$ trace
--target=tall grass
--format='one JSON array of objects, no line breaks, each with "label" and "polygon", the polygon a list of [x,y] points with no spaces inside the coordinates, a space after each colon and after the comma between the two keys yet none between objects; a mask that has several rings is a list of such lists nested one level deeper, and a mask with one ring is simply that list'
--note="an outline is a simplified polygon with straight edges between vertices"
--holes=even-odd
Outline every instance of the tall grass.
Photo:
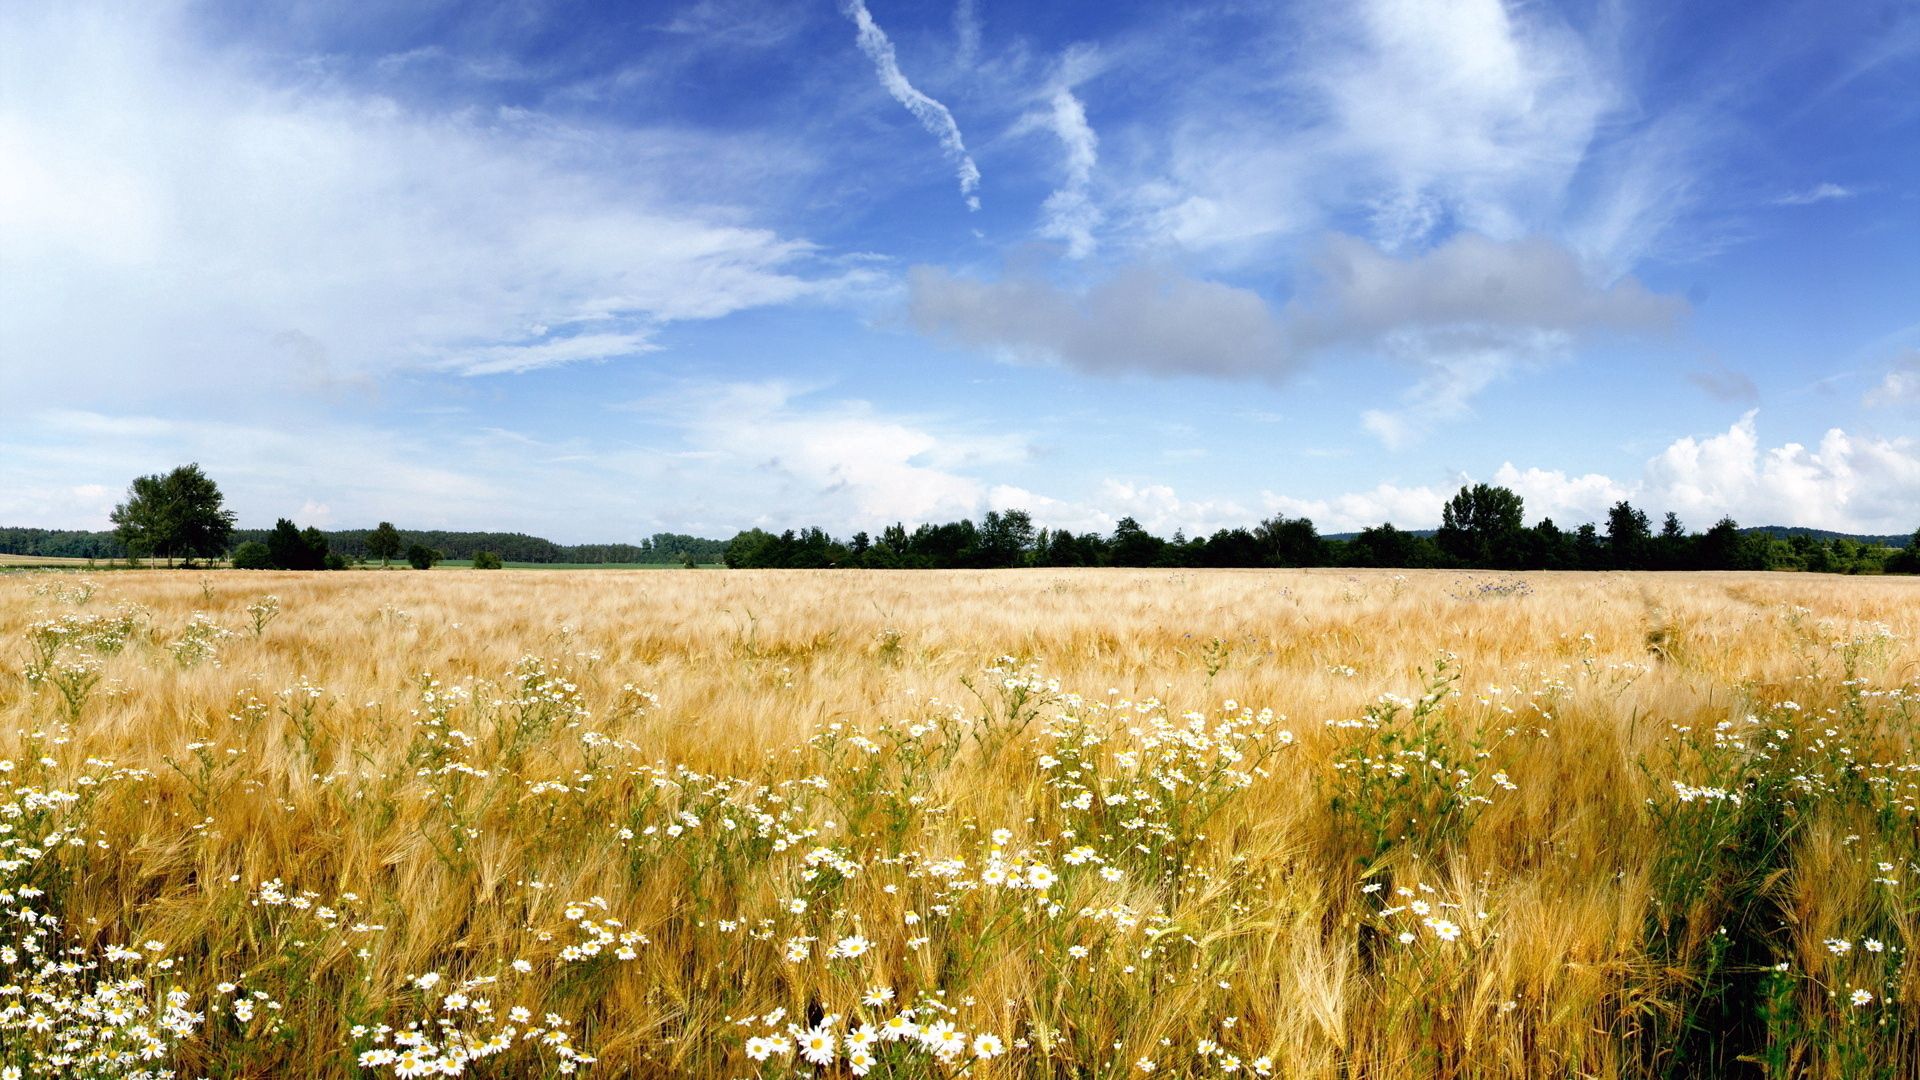
[{"label": "tall grass", "polygon": [[0,578],[0,1067],[56,1076],[651,1075],[1526,1077],[1899,1077],[1920,1074],[1913,939],[1920,910],[1919,581],[1771,575],[1528,575],[1127,571],[486,574],[144,574]]}]

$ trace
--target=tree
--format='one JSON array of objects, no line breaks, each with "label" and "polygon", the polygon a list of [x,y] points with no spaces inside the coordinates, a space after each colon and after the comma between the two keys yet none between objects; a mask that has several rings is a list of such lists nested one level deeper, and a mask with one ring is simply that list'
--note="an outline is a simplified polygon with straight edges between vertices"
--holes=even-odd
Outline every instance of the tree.
[{"label": "tree", "polygon": [[1920,573],[1920,530],[1916,530],[1906,545],[1888,558],[1885,564],[1885,570],[1890,573]]},{"label": "tree", "polygon": [[410,566],[417,570],[426,570],[430,569],[443,558],[442,553],[436,549],[431,548],[419,543],[414,543],[408,547],[406,556]]},{"label": "tree", "polygon": [[489,570],[501,569],[503,565],[503,560],[498,552],[490,551],[476,551],[472,558],[472,567],[476,569]]},{"label": "tree", "polygon": [[273,569],[271,554],[267,545],[259,541],[247,541],[234,549],[231,559],[231,564],[234,569],[249,570]]},{"label": "tree", "polygon": [[1283,516],[1275,516],[1260,523],[1254,530],[1254,535],[1262,550],[1262,563],[1240,564],[1282,567],[1309,567],[1321,565],[1325,561],[1322,543],[1313,522],[1305,517],[1290,519]]},{"label": "tree", "polygon": [[1748,570],[1766,568],[1761,545],[1766,543],[1763,537],[1757,543],[1742,534],[1736,522],[1730,517],[1723,517],[1698,540],[1700,567],[1710,570]]},{"label": "tree", "polygon": [[[1656,569],[1675,570],[1687,568],[1691,560],[1693,544],[1676,514],[1670,511],[1664,517],[1662,528],[1653,542],[1653,564]],[[1717,568],[1709,565],[1708,569]]]},{"label": "tree", "polygon": [[300,532],[300,538],[306,549],[304,563],[296,569],[314,570],[344,568],[344,560],[340,560],[338,568],[332,564],[335,557],[331,552],[329,542],[323,533],[315,526],[310,526]]},{"label": "tree", "polygon": [[1523,560],[1524,550],[1520,535],[1523,528],[1523,499],[1509,488],[1484,484],[1463,487],[1443,508],[1442,524],[1433,541],[1453,559],[1471,566],[1513,568]]},{"label": "tree", "polygon": [[279,518],[266,541],[271,566],[276,569],[293,570],[317,569],[318,565],[299,528],[288,519]]},{"label": "tree", "polygon": [[235,514],[223,507],[223,498],[218,487],[195,463],[178,467],[164,476],[157,474],[135,478],[129,486],[127,501],[117,506],[111,516],[116,534],[132,555],[155,554],[170,561],[177,555],[188,565],[195,556],[216,557],[225,551],[235,523]]},{"label": "tree", "polygon": [[1640,569],[1645,567],[1652,538],[1650,522],[1646,514],[1623,499],[1608,511],[1607,537],[1615,568],[1623,569]]},{"label": "tree", "polygon": [[1439,552],[1436,546],[1426,539],[1396,528],[1388,522],[1379,526],[1365,528],[1347,544],[1346,552],[1348,565],[1368,567],[1399,568],[1432,567]]},{"label": "tree", "polygon": [[1154,565],[1159,559],[1164,549],[1165,543],[1146,531],[1133,517],[1129,516],[1121,519],[1116,526],[1110,542],[1110,561],[1116,566],[1144,567]]},{"label": "tree", "polygon": [[380,557],[383,567],[389,565],[390,559],[401,554],[403,550],[403,539],[391,522],[381,521],[366,538],[367,554]]},{"label": "tree", "polygon": [[1034,545],[1035,538],[1034,529],[1030,516],[1025,510],[1011,509],[1004,512],[988,511],[978,530],[978,557],[983,567],[1015,567],[1023,564],[1027,553]]}]

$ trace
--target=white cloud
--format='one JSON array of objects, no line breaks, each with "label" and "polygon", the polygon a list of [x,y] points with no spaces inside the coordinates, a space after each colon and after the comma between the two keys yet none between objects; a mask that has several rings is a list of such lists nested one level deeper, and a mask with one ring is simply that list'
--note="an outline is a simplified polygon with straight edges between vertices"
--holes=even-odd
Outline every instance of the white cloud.
[{"label": "white cloud", "polygon": [[1854,531],[1892,531],[1910,528],[1914,505],[1920,505],[1920,446],[1909,438],[1881,439],[1857,437],[1837,428],[1828,430],[1815,448],[1793,443],[1762,449],[1757,432],[1756,411],[1749,411],[1726,432],[1703,438],[1685,437],[1673,443],[1647,465],[1642,494],[1651,504],[1679,512],[1683,518],[1708,520],[1729,513],[1745,524],[1793,524]]},{"label": "white cloud", "polygon": [[1603,521],[1609,507],[1624,499],[1630,500],[1634,492],[1629,488],[1598,472],[1571,476],[1563,471],[1531,467],[1521,470],[1508,461],[1493,474],[1492,483],[1512,489],[1523,497],[1529,523],[1551,516],[1562,528],[1571,528],[1582,523]]},{"label": "white cloud", "polygon": [[1802,191],[1789,193],[1774,200],[1776,205],[1794,206],[1807,205],[1828,201],[1849,199],[1859,195],[1856,190],[1831,182],[1823,182]]},{"label": "white cloud", "polygon": [[1291,46],[1273,67],[1285,74],[1269,82],[1212,72],[1176,125],[1165,185],[1140,192],[1148,219],[1163,236],[1195,249],[1233,249],[1317,228],[1360,205],[1369,212],[1372,239],[1392,251],[1459,229],[1507,240],[1545,229],[1562,213],[1572,183],[1604,120],[1622,97],[1602,47],[1585,40],[1545,8],[1483,0],[1438,4],[1409,0],[1370,0],[1362,3],[1311,7],[1304,21],[1277,35]]},{"label": "white cloud", "polygon": [[1391,483],[1383,483],[1367,491],[1345,493],[1326,498],[1302,498],[1266,491],[1261,495],[1268,512],[1293,517],[1308,517],[1321,532],[1346,532],[1384,523],[1407,529],[1429,528],[1438,524],[1441,506],[1453,493],[1428,486],[1405,487]]},{"label": "white cloud", "polygon": [[982,28],[977,8],[977,0],[958,0],[954,8],[953,21],[956,43],[955,65],[963,70],[972,68],[978,60],[980,49]]},{"label": "white cloud", "polygon": [[801,389],[781,381],[698,387],[635,407],[679,427],[689,448],[705,455],[706,498],[724,497],[726,508],[747,507],[766,523],[817,524],[836,529],[869,528],[896,520],[915,522],[949,520],[978,513],[990,490],[978,473],[1024,460],[1030,454],[1025,437],[1002,432],[984,433],[926,420],[884,414],[863,400],[812,402]]},{"label": "white cloud", "polygon": [[1519,366],[1558,352],[1564,345],[1564,335],[1543,334],[1525,348],[1518,344],[1496,347],[1468,348],[1434,348],[1431,342],[1415,339],[1400,348],[1411,353],[1423,371],[1421,378],[1400,395],[1404,405],[1396,409],[1370,408],[1361,413],[1361,428],[1389,449],[1404,449],[1437,427],[1472,416],[1472,399]]},{"label": "white cloud", "polygon": [[481,375],[524,372],[542,368],[587,361],[602,361],[657,350],[644,332],[624,333],[589,333],[518,344],[496,344],[467,349],[451,348],[445,350],[438,366],[467,375]]},{"label": "white cloud", "polygon": [[1466,233],[1418,256],[1397,259],[1354,237],[1331,236],[1317,265],[1319,283],[1287,307],[1288,327],[1294,348],[1303,350],[1362,346],[1415,363],[1422,372],[1397,409],[1373,408],[1362,413],[1362,427],[1391,449],[1405,446],[1436,426],[1470,415],[1473,397],[1517,369],[1565,355],[1578,341],[1609,333],[1656,333],[1674,325],[1686,308],[1681,300],[1654,294],[1630,277],[1602,285],[1564,248],[1540,237],[1504,242]]},{"label": "white cloud", "polygon": [[1879,383],[1864,395],[1863,403],[1869,406],[1883,406],[1920,403],[1920,349],[1908,352],[1896,360]]},{"label": "white cloud", "polygon": [[1027,123],[1046,126],[1060,140],[1064,153],[1064,182],[1049,195],[1042,208],[1044,219],[1040,234],[1065,242],[1069,258],[1081,259],[1091,254],[1096,246],[1093,231],[1104,217],[1089,197],[1089,187],[1098,159],[1098,138],[1087,120],[1083,104],[1067,86],[1053,89],[1043,113],[1028,119]]},{"label": "white cloud", "polygon": [[346,384],[409,367],[514,371],[563,361],[586,341],[638,343],[658,325],[792,301],[817,289],[802,273],[811,247],[738,222],[738,212],[692,207],[708,190],[665,191],[698,178],[680,167],[663,170],[656,143],[687,142],[672,132],[634,133],[556,127],[527,114],[431,113],[352,91],[333,81],[288,82],[287,71],[254,70],[245,51],[202,46],[172,5],[14,7],[0,19],[0,232],[8,237],[0,272],[0,352],[17,363],[8,380],[30,398],[59,403],[84,383],[92,394],[142,403],[214,384],[230,399],[259,388]]},{"label": "white cloud", "polygon": [[1517,10],[1500,0],[1469,0],[1444,6],[1414,0],[1377,0],[1357,6],[1347,24],[1333,28],[1324,61],[1309,64],[1306,79],[1318,89],[1338,124],[1335,147],[1374,168],[1376,234],[1390,246],[1421,240],[1446,216],[1466,227],[1504,239],[1530,231],[1526,215],[1550,204],[1574,172],[1615,92],[1603,80],[1583,41],[1542,12]]},{"label": "white cloud", "polygon": [[1167,484],[1139,483],[1109,478],[1102,483],[1097,500],[1099,510],[1112,519],[1103,531],[1110,531],[1120,517],[1132,517],[1150,532],[1169,538],[1176,529],[1187,531],[1189,537],[1210,535],[1221,528],[1246,527],[1254,524],[1250,510],[1231,500],[1193,500],[1180,498],[1173,488]]},{"label": "white cloud", "polygon": [[[1678,438],[1648,461],[1634,480],[1505,462],[1489,480],[1514,490],[1524,498],[1528,523],[1550,516],[1565,530],[1587,522],[1604,523],[1606,508],[1624,499],[1655,517],[1674,511],[1691,530],[1703,530],[1725,515],[1744,525],[1797,525],[1866,533],[1906,533],[1914,527],[1914,507],[1920,506],[1920,443],[1910,438],[1867,438],[1830,428],[1813,448],[1792,441],[1776,447],[1763,446],[1757,428],[1757,411],[1748,411],[1726,431],[1711,436]],[[1263,499],[1269,511],[1312,518],[1323,531],[1349,531],[1387,520],[1404,529],[1437,526],[1442,506],[1456,489],[1390,485],[1324,498],[1301,498],[1266,492]]]},{"label": "white cloud", "polygon": [[960,131],[949,109],[913,86],[901,70],[891,41],[873,19],[863,0],[843,0],[842,10],[856,24],[858,45],[874,65],[881,82],[892,97],[916,117],[925,129],[939,141],[944,153],[956,166],[960,190],[970,209],[978,210],[979,202],[976,193],[982,175],[967,151]]}]

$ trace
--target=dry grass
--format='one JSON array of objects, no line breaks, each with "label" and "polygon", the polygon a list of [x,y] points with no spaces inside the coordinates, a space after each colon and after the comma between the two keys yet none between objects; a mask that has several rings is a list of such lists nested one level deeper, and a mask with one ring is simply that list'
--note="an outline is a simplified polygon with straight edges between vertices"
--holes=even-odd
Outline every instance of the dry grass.
[{"label": "dry grass", "polygon": [[[1101,1076],[1239,1073],[1307,1077],[1913,1075],[1919,1066],[1910,946],[1920,882],[1913,731],[1920,666],[1920,580],[1788,576],[1032,570],[1023,572],[127,573],[0,577],[0,807],[17,827],[0,839],[0,908],[56,915],[0,929],[0,977],[29,992],[0,997],[0,1062],[49,1070],[63,1031],[75,1060],[145,1045],[186,1076],[294,1076],[395,1075],[404,1041],[473,1046],[463,1067],[482,1076],[568,1071],[586,1054],[600,1075],[782,1075],[812,1065],[762,1043],[830,1030],[844,1071],[850,1031],[909,1009],[922,1028],[949,1019],[966,1040],[949,1060],[926,1040],[878,1041],[873,1076]],[[70,971],[35,977],[27,944],[75,951]],[[120,1026],[97,1018],[101,1000],[131,1002]],[[50,1033],[22,1027],[35,1010],[59,1022]]]}]

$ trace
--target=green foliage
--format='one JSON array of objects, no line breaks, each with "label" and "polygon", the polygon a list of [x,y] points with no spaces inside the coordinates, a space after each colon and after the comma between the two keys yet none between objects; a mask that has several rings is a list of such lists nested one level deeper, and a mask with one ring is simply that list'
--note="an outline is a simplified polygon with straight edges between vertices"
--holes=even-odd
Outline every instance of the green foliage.
[{"label": "green foliage", "polygon": [[268,561],[273,569],[300,570],[344,569],[346,565],[344,557],[331,552],[325,535],[312,526],[302,531],[289,520],[283,518],[278,520],[274,529],[268,536],[266,542]]},{"label": "green foliage", "polygon": [[383,566],[388,565],[391,559],[401,554],[403,550],[403,541],[399,532],[390,522],[382,521],[367,535],[365,543],[366,555],[380,557]]},{"label": "green foliage", "polygon": [[1518,568],[1524,560],[1523,523],[1523,499],[1509,488],[1483,484],[1463,487],[1443,508],[1441,526],[1434,538],[1435,543],[1453,559],[1467,565],[1507,569]]},{"label": "green foliage", "polygon": [[116,534],[131,555],[153,555],[168,559],[179,557],[188,564],[195,556],[215,557],[224,552],[234,527],[235,515],[223,507],[223,498],[215,483],[195,464],[177,467],[168,474],[137,477],[129,486],[128,498],[111,512]]},{"label": "green foliage", "polygon": [[415,570],[429,570],[444,557],[442,553],[436,549],[431,548],[419,543],[413,543],[408,549],[406,555],[409,565]]},{"label": "green foliage", "polygon": [[231,560],[232,568],[244,570],[264,570],[273,568],[272,554],[267,544],[257,541],[247,541],[234,549]]},{"label": "green foliage", "polygon": [[499,553],[490,551],[479,551],[472,556],[471,564],[474,569],[497,570],[502,568],[503,563]]}]

